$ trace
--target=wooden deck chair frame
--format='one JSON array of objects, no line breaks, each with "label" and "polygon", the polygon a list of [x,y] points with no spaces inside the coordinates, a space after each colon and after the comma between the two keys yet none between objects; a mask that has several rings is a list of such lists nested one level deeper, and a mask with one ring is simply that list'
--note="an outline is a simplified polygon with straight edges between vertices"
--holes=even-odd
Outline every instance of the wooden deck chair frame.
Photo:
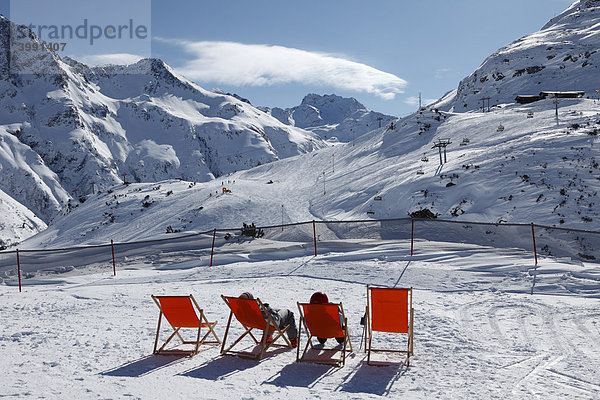
[{"label": "wooden deck chair frame", "polygon": [[[289,325],[279,328],[273,318],[259,298],[251,299],[244,299],[237,297],[231,297],[220,295],[230,309],[230,313],[221,348],[221,355],[236,355],[245,358],[260,360],[268,348],[272,346],[293,348],[290,341],[284,334],[289,327]],[[254,313],[260,313],[260,317],[263,322],[254,324],[253,326],[248,326],[241,322],[230,303],[233,301],[243,301],[252,304],[257,304],[259,308],[254,308]],[[240,336],[226,349],[226,342],[232,319],[235,314],[236,319],[246,331]],[[248,334],[255,344],[261,347],[258,354],[245,351],[232,351],[233,347],[239,343]],[[252,332],[254,328],[262,331],[262,336],[260,341],[256,339]],[[268,343],[266,340],[268,335],[276,333],[272,342]],[[281,344],[275,343],[282,337],[286,344]],[[258,314],[253,316],[258,322]]]},{"label": "wooden deck chair frame", "polygon": [[[414,311],[412,304],[412,288],[378,288],[367,286],[367,303],[365,317],[366,328],[364,333],[365,347],[365,352],[368,352],[367,361],[367,365],[379,365],[371,363],[371,352],[385,352],[406,354],[406,366],[408,367],[410,363],[410,356],[413,355],[413,333]],[[398,296],[406,296],[406,309],[399,309],[397,314],[388,316],[388,321],[393,318],[397,322],[387,322],[382,325],[389,325],[389,328],[377,326],[373,329],[373,301],[372,297],[373,291],[380,291],[397,291]],[[376,349],[372,347],[373,331],[407,334],[407,350],[385,349]]]},{"label": "wooden deck chair frame", "polygon": [[[188,355],[191,357],[198,353],[199,346],[203,344],[220,344],[221,342],[214,330],[214,328],[217,322],[209,322],[203,310],[199,306],[191,293],[189,296],[151,296],[160,311],[158,322],[153,354],[172,355]],[[161,299],[180,299],[183,303],[187,305],[187,323],[179,324],[175,321],[182,315],[177,315],[177,311],[171,310],[161,304]],[[162,319],[163,315],[174,331],[168,338],[161,347],[157,349],[158,345]],[[189,351],[175,349],[169,350],[165,350],[166,345],[175,337],[178,337],[183,344],[194,344],[193,350]],[[197,329],[197,335],[196,340],[184,340],[180,332],[181,328],[190,328]],[[201,334],[202,328],[207,328],[208,330],[201,339]],[[212,341],[206,340],[211,333],[216,340]]]},{"label": "wooden deck chair frame", "polygon": [[[349,335],[349,329],[343,308],[342,303],[315,304],[307,303],[301,303],[297,303],[300,314],[300,325],[297,350],[297,362],[310,362],[338,366],[345,366],[346,352],[352,352],[352,346]],[[312,324],[307,323],[305,310],[312,307],[327,307],[335,310],[334,315],[330,314],[334,319],[329,322],[335,324],[332,334],[328,334],[321,332],[314,334],[308,326]],[[343,348],[319,348],[319,350],[329,352],[336,352],[341,351],[341,355],[340,359],[334,359],[328,360],[312,358],[306,358],[307,351],[314,348],[312,341],[313,337],[322,337],[327,339],[344,336]],[[307,334],[307,341],[301,356],[300,353],[302,329]],[[338,333],[334,333],[335,328],[339,328]],[[342,329],[342,324],[346,328]],[[340,321],[340,312],[342,319]]]}]

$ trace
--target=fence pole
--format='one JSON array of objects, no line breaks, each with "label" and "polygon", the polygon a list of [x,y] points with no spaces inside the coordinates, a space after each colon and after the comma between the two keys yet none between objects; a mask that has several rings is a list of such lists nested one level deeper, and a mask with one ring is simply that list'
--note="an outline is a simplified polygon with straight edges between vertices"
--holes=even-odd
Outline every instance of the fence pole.
[{"label": "fence pole", "polygon": [[312,221],[313,225],[313,229],[314,247],[314,252],[315,258],[317,255],[317,250],[316,233],[316,229],[315,222],[314,220]]},{"label": "fence pole", "polygon": [[538,261],[537,254],[535,237],[534,226],[533,222],[532,221],[531,226],[533,242],[533,247],[535,259],[535,263],[536,267],[538,265]]},{"label": "fence pole", "polygon": [[411,218],[411,251],[410,255],[413,256],[413,250],[414,232],[414,218]]},{"label": "fence pole", "polygon": [[216,227],[213,231],[213,235],[211,251],[210,266],[211,268],[213,264],[213,262],[214,247],[216,232]]},{"label": "fence pole", "polygon": [[20,266],[19,251],[17,248],[16,252],[17,262],[18,272],[18,276],[19,292],[21,292],[22,291],[21,282]]},{"label": "fence pole", "polygon": [[111,240],[111,250],[112,254],[113,272],[113,276],[116,276],[116,267],[115,258],[114,247],[114,243],[112,239]]}]

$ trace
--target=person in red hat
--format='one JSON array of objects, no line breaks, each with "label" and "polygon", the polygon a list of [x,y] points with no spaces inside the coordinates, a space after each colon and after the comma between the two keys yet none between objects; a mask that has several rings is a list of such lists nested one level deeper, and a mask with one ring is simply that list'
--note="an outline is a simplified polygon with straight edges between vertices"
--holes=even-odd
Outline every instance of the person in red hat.
[{"label": "person in red hat", "polygon": [[[329,302],[328,298],[326,294],[322,292],[317,292],[313,293],[310,299],[310,303],[313,304],[328,304]],[[317,337],[317,341],[318,340],[320,344],[324,344],[328,340],[325,338],[321,338]],[[342,344],[343,343],[344,343],[345,338],[343,337],[337,337],[336,339],[338,343]],[[340,312],[340,320],[342,320],[342,316]],[[346,330],[345,329],[345,328],[342,324],[342,329]]]}]

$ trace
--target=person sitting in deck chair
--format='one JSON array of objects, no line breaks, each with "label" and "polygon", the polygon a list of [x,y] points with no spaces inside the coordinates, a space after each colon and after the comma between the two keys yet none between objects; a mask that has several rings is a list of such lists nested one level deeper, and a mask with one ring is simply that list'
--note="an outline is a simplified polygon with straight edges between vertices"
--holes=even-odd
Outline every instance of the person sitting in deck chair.
[{"label": "person sitting in deck chair", "polygon": [[[311,296],[310,301],[311,304],[328,304],[329,302],[328,298],[326,294],[322,292],[316,292]],[[326,338],[321,338],[317,337],[318,342],[321,344],[325,344],[327,340]],[[345,338],[343,337],[336,337],[337,342],[341,344],[344,343]],[[340,321],[343,321],[343,318],[340,312]],[[341,326],[343,327],[341,328],[345,330],[345,326]]]},{"label": "person sitting in deck chair", "polygon": [[[279,329],[281,329],[287,325],[288,325],[287,334],[290,341],[293,347],[297,347],[298,339],[297,337],[298,333],[293,312],[288,309],[275,309],[270,307],[268,303],[263,303],[263,305],[269,313],[273,319],[278,325]],[[254,299],[254,296],[249,292],[244,292],[238,297],[241,298],[250,299]],[[273,339],[270,332],[266,339],[267,343],[271,343]]]}]

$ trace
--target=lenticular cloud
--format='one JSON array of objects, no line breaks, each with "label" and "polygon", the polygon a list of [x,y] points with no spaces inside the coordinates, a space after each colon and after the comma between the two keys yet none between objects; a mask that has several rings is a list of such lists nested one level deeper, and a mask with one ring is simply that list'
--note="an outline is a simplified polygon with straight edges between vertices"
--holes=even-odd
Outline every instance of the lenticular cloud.
[{"label": "lenticular cloud", "polygon": [[332,55],[273,45],[251,45],[232,42],[215,42],[205,41],[197,42],[166,40],[162,41],[182,46],[189,53],[195,57],[187,62],[177,71],[192,79],[234,85],[264,86],[289,83],[300,83],[312,85],[325,85],[347,90],[372,93],[385,99],[393,99],[396,94],[402,93],[407,82],[393,74],[378,70],[370,66]]}]

